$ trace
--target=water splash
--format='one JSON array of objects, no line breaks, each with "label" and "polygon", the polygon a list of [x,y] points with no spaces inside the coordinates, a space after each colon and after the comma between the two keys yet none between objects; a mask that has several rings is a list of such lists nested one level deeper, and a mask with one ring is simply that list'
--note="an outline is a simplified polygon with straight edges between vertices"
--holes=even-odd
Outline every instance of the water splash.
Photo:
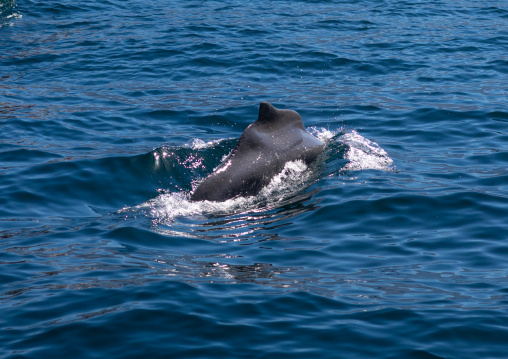
[{"label": "water splash", "polygon": [[355,129],[339,137],[338,141],[349,146],[349,148],[345,156],[348,162],[343,169],[347,171],[357,171],[371,169],[386,171],[391,171],[393,162],[385,150],[381,148],[378,144],[365,138],[359,134]]},{"label": "water splash", "polygon": [[312,127],[307,128],[307,131],[313,135],[313,136],[326,143],[333,139],[336,135],[342,131],[343,130],[339,129],[335,131],[331,131],[330,129],[319,127],[312,126]]},{"label": "water splash", "polygon": [[312,172],[304,162],[301,161],[287,162],[280,174],[275,176],[267,186],[263,188],[259,194],[255,196],[233,198],[222,202],[204,201],[196,202],[190,201],[190,192],[180,192],[164,193],[138,206],[124,208],[118,212],[123,214],[144,212],[158,223],[169,223],[180,217],[185,217],[206,218],[212,216],[224,216],[242,213],[249,211],[260,211],[276,207],[289,196],[294,193],[296,188],[300,189],[305,187],[308,183],[312,176]]},{"label": "water splash", "polygon": [[[271,180],[256,196],[244,197],[239,197],[222,202],[203,201],[197,202],[190,201],[191,189],[172,192],[163,189],[159,189],[160,195],[146,202],[134,207],[126,207],[119,211],[122,215],[136,217],[141,215],[151,220],[154,226],[174,224],[184,218],[200,221],[219,217],[236,216],[247,213],[260,213],[279,208],[305,197],[302,191],[323,178],[322,169],[323,163],[307,166],[303,161],[294,161],[286,163],[282,171]],[[310,127],[308,131],[327,145],[322,156],[331,159],[337,157],[349,161],[339,167],[338,171],[334,171],[335,175],[340,175],[347,171],[357,171],[371,169],[387,171],[392,170],[392,160],[388,155],[378,144],[363,137],[355,130],[344,133],[342,129],[334,131],[324,128]],[[167,168],[175,166],[193,173],[192,187],[194,190],[201,180],[196,179],[195,169],[207,167],[207,173],[217,168],[217,162],[211,166],[205,166],[205,162],[211,157],[226,158],[234,148],[234,140],[218,140],[207,142],[195,139],[179,149],[160,148],[154,151],[155,162],[160,164],[164,162]],[[180,234],[189,231],[183,230]]]}]

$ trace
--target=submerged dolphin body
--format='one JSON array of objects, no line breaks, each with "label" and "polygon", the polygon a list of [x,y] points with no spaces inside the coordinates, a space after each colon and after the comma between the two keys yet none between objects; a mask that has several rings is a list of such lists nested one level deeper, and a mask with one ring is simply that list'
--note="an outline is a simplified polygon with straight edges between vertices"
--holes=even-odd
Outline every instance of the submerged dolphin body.
[{"label": "submerged dolphin body", "polygon": [[263,187],[267,185],[274,176],[281,172],[287,162],[298,160],[304,161],[307,165],[314,161],[324,148],[324,143],[319,140],[306,131],[301,118],[297,112],[290,110],[281,110],[277,109],[267,102],[261,102],[259,109],[258,120],[247,127],[241,136],[232,154],[211,174],[200,184],[191,196],[191,201],[223,201],[240,196],[250,196],[258,194]]}]

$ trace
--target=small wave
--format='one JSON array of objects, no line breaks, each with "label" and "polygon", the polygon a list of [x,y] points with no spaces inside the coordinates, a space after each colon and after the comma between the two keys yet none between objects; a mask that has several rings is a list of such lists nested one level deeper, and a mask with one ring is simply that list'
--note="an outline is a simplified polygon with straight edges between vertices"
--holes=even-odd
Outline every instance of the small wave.
[{"label": "small wave", "polygon": [[333,131],[329,129],[316,127],[309,127],[309,132],[329,146],[335,144],[342,145],[346,145],[347,149],[344,155],[336,148],[328,153],[327,157],[334,157],[341,156],[348,161],[338,172],[351,171],[358,171],[372,169],[386,171],[393,171],[393,161],[389,156],[387,152],[376,143],[362,136],[354,129],[344,133],[343,128]]}]

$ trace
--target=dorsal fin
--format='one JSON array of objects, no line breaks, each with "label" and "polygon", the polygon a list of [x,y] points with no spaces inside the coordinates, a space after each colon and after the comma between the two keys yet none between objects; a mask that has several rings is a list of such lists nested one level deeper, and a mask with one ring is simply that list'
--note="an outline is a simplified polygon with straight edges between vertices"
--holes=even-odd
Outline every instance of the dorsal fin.
[{"label": "dorsal fin", "polygon": [[258,120],[255,122],[263,127],[274,128],[280,128],[289,125],[296,126],[301,129],[305,130],[302,119],[298,113],[292,110],[288,110],[278,109],[273,106],[267,102],[261,102],[259,110]]},{"label": "dorsal fin", "polygon": [[268,102],[261,102],[259,109],[258,121],[261,122],[270,122],[274,121],[277,117],[278,113],[278,110]]}]

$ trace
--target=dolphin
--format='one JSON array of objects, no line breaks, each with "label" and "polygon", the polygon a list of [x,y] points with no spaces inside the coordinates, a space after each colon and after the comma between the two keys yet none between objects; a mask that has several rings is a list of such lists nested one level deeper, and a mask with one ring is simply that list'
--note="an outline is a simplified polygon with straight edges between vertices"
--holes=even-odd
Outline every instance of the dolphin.
[{"label": "dolphin", "polygon": [[223,201],[241,196],[252,196],[258,194],[264,186],[268,184],[273,177],[282,171],[286,163],[291,161],[302,160],[308,165],[315,160],[324,148],[324,143],[306,131],[302,119],[298,113],[292,110],[283,110],[277,109],[267,102],[261,102],[259,109],[259,113],[257,121],[249,125],[242,134],[234,150],[196,189],[191,196],[191,201]]}]

